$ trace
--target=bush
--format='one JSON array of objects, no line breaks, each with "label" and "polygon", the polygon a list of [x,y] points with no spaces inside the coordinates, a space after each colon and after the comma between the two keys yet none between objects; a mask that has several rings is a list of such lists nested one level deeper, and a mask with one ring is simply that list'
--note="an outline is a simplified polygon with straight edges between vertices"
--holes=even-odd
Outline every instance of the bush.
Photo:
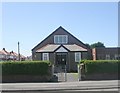
[{"label": "bush", "polygon": [[119,60],[94,60],[96,61],[92,60],[81,60],[80,63],[87,63],[94,62],[98,62],[102,63],[103,61],[103,63],[110,62],[116,62],[114,63],[118,62],[116,63],[120,62]]},{"label": "bush", "polygon": [[85,72],[86,74],[99,73],[119,73],[120,72],[120,68],[117,67],[120,65],[120,62],[117,60],[95,60],[97,61],[89,60],[82,60],[81,63],[84,63],[85,67]]},{"label": "bush", "polygon": [[49,68],[51,64],[49,63],[51,62],[45,61],[31,61],[29,62],[26,61],[22,62],[1,62],[0,65],[2,65],[2,75],[45,75],[49,74]]}]

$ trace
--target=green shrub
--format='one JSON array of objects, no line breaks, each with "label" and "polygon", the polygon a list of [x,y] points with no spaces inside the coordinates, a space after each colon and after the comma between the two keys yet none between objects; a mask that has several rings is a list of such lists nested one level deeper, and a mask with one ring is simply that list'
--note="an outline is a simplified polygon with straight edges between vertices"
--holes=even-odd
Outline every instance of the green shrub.
[{"label": "green shrub", "polygon": [[80,62],[85,64],[85,72],[86,74],[99,73],[119,73],[120,72],[120,68],[117,67],[120,65],[120,62],[117,60],[95,60],[97,61],[89,60],[83,60]]},{"label": "green shrub", "polygon": [[29,62],[26,61],[22,62],[1,62],[0,65],[2,65],[2,75],[45,75],[49,74],[49,70],[48,72],[49,69],[50,64],[51,66],[50,62],[46,61],[47,62],[43,61],[31,61]]},{"label": "green shrub", "polygon": [[92,60],[81,60],[80,63],[87,63],[94,62],[98,62],[102,63],[103,61],[103,63],[108,62],[116,62],[114,63],[118,62],[116,63],[120,62],[119,60],[94,60],[96,61]]}]

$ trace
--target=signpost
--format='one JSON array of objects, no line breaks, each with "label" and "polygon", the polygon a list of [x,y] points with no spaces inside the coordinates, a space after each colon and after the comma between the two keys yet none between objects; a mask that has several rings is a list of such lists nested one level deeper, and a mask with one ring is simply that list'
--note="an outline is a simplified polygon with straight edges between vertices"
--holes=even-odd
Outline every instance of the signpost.
[{"label": "signpost", "polygon": [[78,81],[81,81],[81,66],[82,65],[78,64]]},{"label": "signpost", "polygon": [[65,83],[67,80],[67,75],[66,64],[65,67]]},{"label": "signpost", "polygon": [[75,62],[77,62],[77,66],[78,74],[78,81],[82,80],[81,79],[81,67],[80,63],[81,59],[81,52],[76,52],[75,55]]}]

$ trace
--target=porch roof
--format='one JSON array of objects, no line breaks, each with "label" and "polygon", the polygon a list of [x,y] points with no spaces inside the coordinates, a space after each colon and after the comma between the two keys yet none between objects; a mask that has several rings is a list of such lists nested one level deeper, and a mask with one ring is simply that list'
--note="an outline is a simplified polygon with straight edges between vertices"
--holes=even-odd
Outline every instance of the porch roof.
[{"label": "porch roof", "polygon": [[86,51],[88,50],[84,48],[75,44],[71,44],[73,45],[64,45],[64,48],[65,46],[68,50],[73,51]]},{"label": "porch roof", "polygon": [[37,50],[36,52],[52,52],[60,46],[60,45],[49,44]]},{"label": "porch roof", "polygon": [[88,50],[84,48],[75,44],[65,45],[57,45],[53,44],[49,44],[43,47],[38,49],[36,52],[54,52],[58,49],[63,46],[64,47],[68,50],[72,52],[75,52],[80,51],[78,52],[82,51],[80,52],[86,51]]}]

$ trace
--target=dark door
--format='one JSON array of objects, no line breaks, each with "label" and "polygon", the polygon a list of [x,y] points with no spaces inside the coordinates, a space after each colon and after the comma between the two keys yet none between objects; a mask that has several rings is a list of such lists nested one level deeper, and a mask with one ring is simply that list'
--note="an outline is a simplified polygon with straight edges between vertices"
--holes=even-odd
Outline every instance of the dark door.
[{"label": "dark door", "polygon": [[65,53],[57,53],[56,56],[56,64],[59,65],[66,65],[66,58],[67,54]]}]

